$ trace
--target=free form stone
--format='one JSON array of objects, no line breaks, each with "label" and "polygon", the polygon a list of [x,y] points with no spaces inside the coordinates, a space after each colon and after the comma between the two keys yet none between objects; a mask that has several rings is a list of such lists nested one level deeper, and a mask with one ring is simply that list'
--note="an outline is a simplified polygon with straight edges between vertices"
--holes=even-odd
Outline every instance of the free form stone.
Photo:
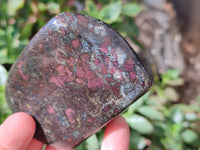
[{"label": "free form stone", "polygon": [[41,29],[24,49],[11,69],[6,86],[6,98],[9,105],[13,112],[23,111],[32,115],[37,123],[37,129],[34,137],[45,143],[55,145],[55,147],[74,147],[79,144],[88,137],[94,133],[107,122],[122,111],[148,90],[151,84],[150,78],[147,72],[137,57],[135,53],[123,38],[115,31],[105,23],[91,17],[78,14],[68,13],[61,13],[53,18]]}]

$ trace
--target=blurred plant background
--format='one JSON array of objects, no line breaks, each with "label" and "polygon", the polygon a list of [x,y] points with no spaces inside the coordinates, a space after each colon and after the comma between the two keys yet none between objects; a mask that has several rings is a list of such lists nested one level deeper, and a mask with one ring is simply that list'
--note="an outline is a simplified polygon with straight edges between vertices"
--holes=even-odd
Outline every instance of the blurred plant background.
[{"label": "blurred plant background", "polygon": [[[85,0],[87,1],[79,0],[10,0],[1,0],[0,3],[0,83],[0,123],[2,123],[11,113],[6,103],[4,95],[5,85],[9,70],[11,66],[15,61],[17,57],[30,40],[40,28],[46,24],[52,17],[61,12],[75,12],[89,15],[104,21],[109,24],[128,40],[128,41],[138,53],[146,54],[145,46],[137,37],[140,35],[141,31],[136,22],[137,16],[147,9],[145,3],[140,3],[136,0]],[[184,98],[183,92],[179,92],[184,88],[188,88],[185,79],[182,75],[184,70],[174,67],[169,67],[163,71],[157,70],[153,62],[149,60],[147,67],[152,72],[154,82],[152,87],[149,92],[142,97],[122,113],[129,125],[131,133],[130,144],[130,150],[142,150],[146,149],[151,150],[200,150],[200,97],[198,94],[194,95],[192,101],[181,99]],[[76,150],[98,150],[101,144],[104,129],[102,129],[76,148]],[[143,58],[143,54],[139,56]],[[155,5],[154,8],[159,6]]]}]

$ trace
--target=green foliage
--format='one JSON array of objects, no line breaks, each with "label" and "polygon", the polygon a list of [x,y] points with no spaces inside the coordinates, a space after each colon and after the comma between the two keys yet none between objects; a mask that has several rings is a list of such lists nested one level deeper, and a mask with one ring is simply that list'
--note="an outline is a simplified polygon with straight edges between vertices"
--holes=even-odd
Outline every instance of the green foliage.
[{"label": "green foliage", "polygon": [[103,7],[100,12],[99,15],[100,15],[100,19],[103,20],[108,23],[111,23],[117,20],[121,12],[121,1],[117,1],[119,2],[109,4],[109,5]]},{"label": "green foliage", "polygon": [[135,3],[129,3],[125,4],[122,8],[122,14],[124,14],[124,15],[132,17],[138,15],[141,11],[143,8],[142,6]]},{"label": "green foliage", "polygon": [[94,2],[90,0],[87,0],[86,3],[86,9],[85,13],[100,20],[102,20],[106,22],[107,23],[112,23],[119,19],[119,17],[121,13],[122,1],[118,0],[112,3],[110,3],[104,6],[99,10],[97,8]]},{"label": "green foliage", "polygon": [[[130,132],[136,135],[135,136],[131,134],[130,146],[130,149],[143,149],[147,146],[149,150],[176,149],[176,150],[191,149],[196,149],[200,148],[199,138],[199,128],[200,112],[199,108],[200,106],[200,102],[197,101],[189,105],[181,103],[174,104],[175,101],[174,96],[179,94],[174,89],[181,84],[171,84],[171,81],[182,80],[179,76],[178,70],[170,70],[166,73],[161,76],[162,81],[156,81],[150,91],[137,101],[128,108],[123,114],[133,132]],[[153,131],[146,134],[145,129],[147,129],[150,124],[153,126]],[[140,126],[138,131],[138,125],[142,120],[146,120]],[[132,122],[130,122],[130,118],[134,118]],[[144,129],[143,129],[144,126],[148,126]],[[144,142],[142,141],[151,141],[149,142]],[[143,119],[137,119],[141,117]],[[174,95],[174,91],[176,94]],[[168,92],[165,91],[168,90]]]},{"label": "green foliage", "polygon": [[91,136],[87,139],[87,140],[77,147],[74,149],[79,150],[99,150],[99,144],[96,134],[95,134]]},{"label": "green foliage", "polygon": [[0,124],[4,121],[7,116],[11,114],[10,108],[9,110],[7,103],[6,105],[6,103],[4,94],[5,92],[5,85],[7,77],[7,75],[8,75],[6,70],[0,63]]},{"label": "green foliage", "polygon": [[188,130],[183,131],[181,135],[182,137],[184,142],[188,144],[194,144],[199,142],[199,138],[198,134],[194,131],[190,129],[186,129]]},{"label": "green foliage", "polygon": [[160,112],[154,108],[150,106],[141,106],[138,110],[138,112],[144,116],[153,120],[156,120],[163,121],[163,117],[164,117],[161,112]]},{"label": "green foliage", "polygon": [[105,22],[109,24],[113,27],[124,36],[128,36],[130,38],[134,39],[134,38],[138,33],[138,29],[134,23],[134,21],[133,17],[137,15],[143,8],[142,6],[136,3],[122,3],[122,0],[116,0],[106,1],[109,3],[104,2],[101,4],[105,4],[99,9],[97,6],[94,1],[88,0],[86,2],[85,11],[83,11],[83,13],[96,18]]},{"label": "green foliage", "polygon": [[[200,103],[197,96],[197,101],[188,105],[182,103],[174,104],[175,100],[173,96],[172,97],[174,90],[178,94],[175,89],[180,83],[171,85],[171,81],[182,80],[177,70],[170,70],[161,76],[162,81],[156,81],[150,91],[143,96],[130,106],[129,106],[127,110],[122,113],[130,127],[130,144],[129,149],[131,150],[135,149],[142,150],[146,149],[151,150],[161,150],[165,149],[174,150],[172,149],[180,150],[187,149],[200,149],[200,143],[198,142],[200,138],[199,127],[200,113],[199,106],[200,108]],[[100,144],[102,139],[103,131],[102,130],[96,134]],[[166,89],[171,89],[166,93]],[[87,150],[87,148],[83,148],[83,150]]]},{"label": "green foliage", "polygon": [[153,126],[145,117],[135,114],[133,114],[125,118],[130,127],[131,128],[136,131],[137,131],[142,134],[151,134],[153,131]]},{"label": "green foliage", "polygon": [[[134,41],[139,32],[137,27],[134,22],[134,18],[140,11],[144,9],[136,0],[122,1],[124,0],[104,0],[94,1],[90,0],[82,1],[75,1],[71,0],[67,1],[63,0],[39,0],[41,1],[33,0],[0,0],[0,65],[0,78],[0,124],[11,112],[6,103],[4,94],[5,90],[5,83],[7,76],[7,70],[2,66],[12,65],[20,53],[31,38],[48,20],[58,13],[66,11],[75,12],[86,14],[109,23],[114,28],[121,34]],[[160,81],[158,76],[154,76],[154,83],[150,91],[125,110],[122,114],[127,121],[130,127],[130,150],[136,149],[141,150],[145,149],[152,150],[159,150],[168,149],[166,150],[200,149],[199,139],[200,131],[199,125],[200,115],[200,96],[197,96],[196,101],[190,104],[178,103],[180,97],[176,89],[185,83],[177,70],[172,69],[160,76],[161,80]],[[98,150],[101,144],[103,136],[103,128],[101,130],[77,147],[76,150]]]},{"label": "green foliage", "polygon": [[27,45],[27,40],[25,41],[19,41],[19,37],[20,35],[19,31],[19,27],[16,26],[17,24],[12,25],[14,24],[12,23],[17,21],[13,18],[12,17],[16,12],[18,9],[22,7],[23,3],[23,1],[14,1],[8,0],[10,1],[1,1],[0,4],[2,8],[0,13],[5,15],[1,15],[0,20],[0,64],[9,63],[13,63],[25,45],[26,43]]}]

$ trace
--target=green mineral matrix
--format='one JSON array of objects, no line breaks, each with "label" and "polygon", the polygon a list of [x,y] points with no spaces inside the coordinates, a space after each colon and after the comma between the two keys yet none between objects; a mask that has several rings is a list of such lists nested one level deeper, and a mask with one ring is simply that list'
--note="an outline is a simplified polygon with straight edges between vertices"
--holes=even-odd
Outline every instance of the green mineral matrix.
[{"label": "green mineral matrix", "polygon": [[35,138],[47,144],[51,144],[55,147],[75,147],[95,132],[146,92],[151,87],[151,80],[146,70],[141,63],[133,50],[123,38],[107,24],[101,21],[91,17],[83,15],[71,13],[61,13],[50,20],[34,37],[22,52],[11,69],[6,86],[6,98],[9,105],[13,112],[26,112],[33,116],[37,124],[37,129],[35,134]]}]

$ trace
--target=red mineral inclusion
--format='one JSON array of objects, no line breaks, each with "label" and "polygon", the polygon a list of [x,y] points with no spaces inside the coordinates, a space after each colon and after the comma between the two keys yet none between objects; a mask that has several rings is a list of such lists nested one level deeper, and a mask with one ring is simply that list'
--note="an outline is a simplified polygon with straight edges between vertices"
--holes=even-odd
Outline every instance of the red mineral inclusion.
[{"label": "red mineral inclusion", "polygon": [[79,40],[77,39],[76,39],[72,41],[72,45],[74,48],[78,48],[79,44]]},{"label": "red mineral inclusion", "polygon": [[48,113],[52,114],[53,112],[54,114],[54,110],[52,106],[49,106],[48,109]]},{"label": "red mineral inclusion", "polygon": [[75,121],[73,118],[73,114],[75,114],[75,111],[70,108],[67,108],[67,110],[65,112],[69,120],[69,122],[73,124]]},{"label": "red mineral inclusion", "polygon": [[29,79],[28,78],[26,75],[25,76],[21,68],[23,63],[22,61],[21,61],[18,66],[19,70],[20,73],[22,78],[25,80]]},{"label": "red mineral inclusion", "polygon": [[51,144],[55,147],[59,148],[68,147],[74,147],[79,144],[105,124],[111,119],[122,111],[148,90],[151,84],[150,77],[132,49],[120,35],[105,23],[92,17],[70,13],[61,13],[53,18],[39,31],[25,48],[11,69],[6,86],[6,98],[10,107],[14,112],[23,111],[28,113],[34,117],[37,125],[37,129],[34,137],[47,144]]}]

